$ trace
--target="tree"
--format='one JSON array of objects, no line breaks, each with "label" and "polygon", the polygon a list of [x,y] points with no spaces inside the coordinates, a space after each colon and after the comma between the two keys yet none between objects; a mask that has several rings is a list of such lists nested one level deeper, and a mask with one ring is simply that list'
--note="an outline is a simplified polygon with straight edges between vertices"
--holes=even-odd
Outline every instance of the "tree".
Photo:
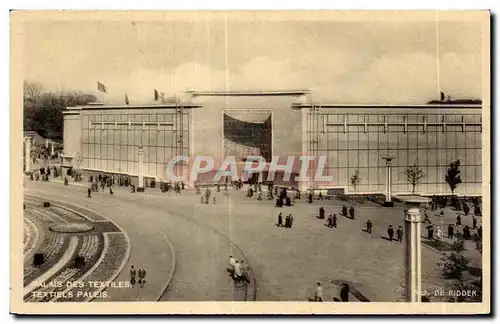
[{"label": "tree", "polygon": [[445,176],[445,180],[448,184],[453,195],[456,188],[457,188],[458,184],[462,183],[461,177],[460,174],[460,161],[459,159],[449,164],[450,165]]},{"label": "tree", "polygon": [[463,251],[465,251],[464,242],[463,238],[459,238],[451,246],[452,251],[448,255],[444,254],[437,266],[441,267],[441,272],[444,278],[452,280],[454,282],[453,286],[454,290],[460,290],[477,291],[479,292],[478,296],[466,296],[452,297],[450,301],[467,302],[480,301],[481,286],[474,282],[474,279],[468,273],[469,260],[463,255]]},{"label": "tree", "polygon": [[421,168],[420,168],[416,165],[410,165],[404,172],[407,178],[407,180],[412,186],[412,194],[416,193],[415,192],[415,188],[425,176],[425,174]]},{"label": "tree", "polygon": [[361,180],[359,176],[359,170],[356,170],[352,176],[350,180],[354,190],[355,192]]},{"label": "tree", "polygon": [[25,81],[24,84],[24,129],[33,131],[44,130],[50,133],[62,133],[63,129],[63,117],[62,113],[68,106],[83,105],[96,100],[95,96],[75,91],[45,92],[40,84]]}]

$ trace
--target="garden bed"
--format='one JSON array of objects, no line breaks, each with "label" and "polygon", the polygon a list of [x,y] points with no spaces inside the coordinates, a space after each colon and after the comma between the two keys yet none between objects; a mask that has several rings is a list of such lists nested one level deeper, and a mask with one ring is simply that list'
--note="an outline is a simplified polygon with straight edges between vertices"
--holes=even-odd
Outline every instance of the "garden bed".
[{"label": "garden bed", "polygon": [[80,216],[68,210],[58,206],[51,206],[49,210],[56,214],[62,218],[72,222],[76,222],[87,221],[87,219]]},{"label": "garden bed", "polygon": [[119,273],[121,267],[125,260],[129,248],[129,244],[124,233],[108,235],[108,249],[104,252],[103,259],[90,275],[84,279],[84,287],[80,288],[73,288],[73,297],[69,298],[62,298],[55,301],[59,302],[82,302],[92,300],[88,296],[96,293],[103,289],[95,287],[89,285],[89,281],[107,282],[113,280],[114,275]]},{"label": "garden bed", "polygon": [[[84,257],[85,261],[85,265],[80,268],[75,268],[73,261],[73,257],[57,274],[46,280],[46,283],[61,283],[61,286],[44,287],[40,287],[36,289],[31,293],[25,297],[25,301],[34,302],[47,302],[53,300],[56,296],[42,293],[60,293],[77,289],[80,288],[76,288],[68,290],[70,283],[78,282],[81,277],[97,262],[99,257],[103,250],[103,235],[86,235],[79,237],[79,241],[75,256],[78,255]],[[65,297],[59,298],[64,301],[69,299],[70,294],[66,293]]]},{"label": "garden bed", "polygon": [[40,275],[52,267],[57,261],[61,257],[68,246],[69,242],[69,236],[62,234],[56,233],[58,234],[46,235],[45,237],[40,250],[35,252],[44,253],[44,263],[39,266],[32,266],[33,258],[25,262],[24,269],[24,286],[26,286],[32,281]]}]

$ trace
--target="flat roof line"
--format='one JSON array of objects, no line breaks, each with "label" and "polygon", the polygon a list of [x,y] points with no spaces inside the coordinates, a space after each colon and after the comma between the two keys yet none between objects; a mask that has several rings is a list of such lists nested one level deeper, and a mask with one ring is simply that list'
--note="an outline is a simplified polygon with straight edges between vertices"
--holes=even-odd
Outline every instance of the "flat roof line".
[{"label": "flat roof line", "polygon": [[92,105],[88,105],[72,106],[66,107],[66,112],[71,112],[77,110],[96,110],[117,109],[151,109],[172,108],[176,108],[182,106],[186,108],[192,108],[201,107],[201,104],[182,103],[184,104],[178,103],[180,104],[172,103],[166,104],[152,104],[130,105],[98,105],[94,104]]},{"label": "flat roof line", "polygon": [[291,108],[309,108],[313,107],[328,108],[422,108],[445,109],[449,108],[478,109],[482,108],[482,104],[343,104],[311,103],[293,103]]},{"label": "flat roof line", "polygon": [[231,91],[222,91],[217,90],[211,91],[203,91],[189,90],[184,93],[194,96],[276,96],[299,95],[303,95],[312,93],[308,90],[253,90]]}]

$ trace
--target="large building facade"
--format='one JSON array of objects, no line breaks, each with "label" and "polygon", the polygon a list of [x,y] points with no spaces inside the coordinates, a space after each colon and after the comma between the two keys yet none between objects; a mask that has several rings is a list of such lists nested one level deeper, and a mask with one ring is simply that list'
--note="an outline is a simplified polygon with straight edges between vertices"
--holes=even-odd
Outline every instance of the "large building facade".
[{"label": "large building facade", "polygon": [[[440,102],[421,105],[347,105],[314,103],[308,91],[222,92],[189,91],[183,103],[131,106],[107,106],[100,104],[70,107],[64,112],[64,156],[68,164],[86,171],[128,175],[135,178],[139,173],[139,155],[142,154],[144,177],[166,180],[166,164],[177,155],[209,156],[221,162],[228,155],[234,156],[242,163],[247,155],[260,155],[269,163],[273,156],[302,156],[327,157],[323,174],[332,178],[326,182],[290,182],[301,189],[318,188],[329,188],[351,193],[381,193],[385,192],[386,166],[384,157],[393,157],[391,172],[392,193],[410,193],[412,189],[404,173],[408,166],[415,165],[422,169],[425,175],[415,189],[418,194],[449,194],[450,190],[444,179],[449,164],[459,158],[462,182],[455,193],[466,195],[481,195],[482,179],[482,104]],[[359,185],[352,187],[351,178],[356,172],[359,176]],[[309,171],[312,179],[316,171],[313,166]]]}]

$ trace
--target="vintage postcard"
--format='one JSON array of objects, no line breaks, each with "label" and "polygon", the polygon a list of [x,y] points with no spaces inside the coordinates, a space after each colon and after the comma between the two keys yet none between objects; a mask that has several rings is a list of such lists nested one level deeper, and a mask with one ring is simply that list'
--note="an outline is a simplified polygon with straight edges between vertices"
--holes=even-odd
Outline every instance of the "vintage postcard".
[{"label": "vintage postcard", "polygon": [[484,314],[490,313],[490,13],[486,11],[180,11],[176,12],[84,11],[12,11],[11,16],[11,166],[11,312],[21,314]]}]

